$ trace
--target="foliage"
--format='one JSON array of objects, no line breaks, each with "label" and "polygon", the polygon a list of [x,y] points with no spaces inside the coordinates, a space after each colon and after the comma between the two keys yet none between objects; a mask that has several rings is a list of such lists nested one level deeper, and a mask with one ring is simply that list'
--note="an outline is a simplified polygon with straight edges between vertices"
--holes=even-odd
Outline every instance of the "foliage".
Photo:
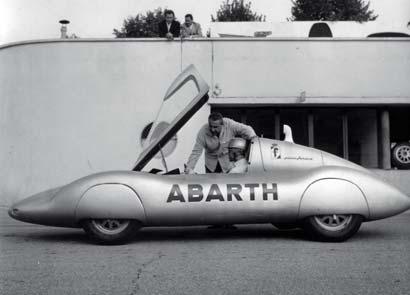
[{"label": "foliage", "polygon": [[123,21],[123,25],[121,30],[114,29],[113,34],[118,38],[143,38],[158,37],[158,25],[161,21],[165,19],[164,12],[161,8],[158,8],[153,11],[147,11],[145,15],[139,13],[134,17],[130,16]]},{"label": "foliage", "polygon": [[212,22],[222,22],[253,21],[264,22],[267,17],[264,15],[259,15],[251,10],[251,2],[244,2],[244,0],[233,0],[231,3],[230,0],[225,0],[221,5],[215,16],[211,15]]},{"label": "foliage", "polygon": [[356,21],[360,22],[374,20],[379,16],[374,14],[374,11],[369,9],[370,2],[365,3],[364,0],[292,0],[293,6],[291,11],[292,13],[291,21],[316,21],[314,20],[322,21]]}]

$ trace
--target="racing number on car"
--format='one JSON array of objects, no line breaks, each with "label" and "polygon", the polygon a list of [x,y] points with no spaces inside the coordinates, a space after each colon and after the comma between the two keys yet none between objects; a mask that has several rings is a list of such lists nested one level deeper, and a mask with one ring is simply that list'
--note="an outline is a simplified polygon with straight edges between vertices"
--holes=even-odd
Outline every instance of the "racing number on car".
[{"label": "racing number on car", "polygon": [[278,192],[276,183],[269,184],[265,183],[260,184],[256,183],[250,183],[245,185],[237,184],[226,184],[226,194],[223,194],[218,184],[211,184],[209,188],[204,190],[203,186],[199,184],[189,184],[181,189],[180,185],[176,184],[173,184],[167,198],[167,203],[174,202],[198,202],[205,201],[203,202],[220,201],[243,201],[245,196],[249,197],[250,202],[261,199],[265,201],[271,200],[276,201],[278,200]]}]

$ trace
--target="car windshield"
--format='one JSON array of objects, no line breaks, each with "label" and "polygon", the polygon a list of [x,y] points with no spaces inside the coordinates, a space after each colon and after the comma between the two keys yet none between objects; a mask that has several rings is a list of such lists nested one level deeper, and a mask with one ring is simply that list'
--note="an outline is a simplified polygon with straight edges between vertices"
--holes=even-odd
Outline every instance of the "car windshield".
[{"label": "car windshield", "polygon": [[189,81],[184,85],[170,97],[163,101],[161,105],[156,118],[153,125],[147,138],[149,143],[156,139],[163,136],[167,128],[177,117],[189,104],[198,94],[198,89],[193,81]]},{"label": "car windshield", "polygon": [[149,160],[157,154],[163,152],[167,143],[172,144],[170,141],[176,134],[176,133],[208,99],[208,94],[209,87],[196,71],[195,67],[191,65],[184,70],[174,81],[168,90],[158,111],[158,113],[147,138],[146,146],[137,161],[134,171],[138,171],[142,170]]}]

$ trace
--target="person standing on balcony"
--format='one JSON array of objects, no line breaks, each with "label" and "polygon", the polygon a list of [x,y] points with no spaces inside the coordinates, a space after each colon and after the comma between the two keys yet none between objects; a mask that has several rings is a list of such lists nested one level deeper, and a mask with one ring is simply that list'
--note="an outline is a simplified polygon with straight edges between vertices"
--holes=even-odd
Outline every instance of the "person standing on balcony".
[{"label": "person standing on balcony", "polygon": [[167,10],[164,12],[165,18],[165,20],[159,23],[159,37],[164,37],[168,39],[168,40],[172,40],[176,37],[180,37],[180,30],[181,30],[179,22],[175,20],[175,15],[173,11],[171,10]]},{"label": "person standing on balcony", "polygon": [[193,17],[192,14],[186,14],[185,17],[185,21],[183,25],[182,23],[181,30],[181,36],[186,38],[189,37],[202,37],[202,32],[200,24],[193,21]]}]

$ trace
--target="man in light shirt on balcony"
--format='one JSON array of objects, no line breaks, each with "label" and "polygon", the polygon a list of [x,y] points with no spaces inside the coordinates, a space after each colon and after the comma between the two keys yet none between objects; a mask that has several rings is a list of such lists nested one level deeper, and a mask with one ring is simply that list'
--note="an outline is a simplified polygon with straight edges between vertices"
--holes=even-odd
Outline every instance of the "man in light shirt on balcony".
[{"label": "man in light shirt on balcony", "polygon": [[209,115],[208,120],[208,124],[204,125],[199,131],[197,137],[196,142],[186,165],[185,173],[189,174],[194,173],[194,168],[204,149],[205,149],[205,167],[206,173],[227,173],[233,168],[233,164],[230,162],[228,153],[228,146],[231,139],[238,137],[248,140],[256,136],[256,135],[252,127],[246,125],[224,117],[219,113],[214,112]]},{"label": "man in light shirt on balcony", "polygon": [[192,14],[189,14],[185,15],[185,24],[184,22],[181,26],[181,36],[186,38],[189,37],[202,37],[202,32],[200,24],[193,21],[193,17]]}]

